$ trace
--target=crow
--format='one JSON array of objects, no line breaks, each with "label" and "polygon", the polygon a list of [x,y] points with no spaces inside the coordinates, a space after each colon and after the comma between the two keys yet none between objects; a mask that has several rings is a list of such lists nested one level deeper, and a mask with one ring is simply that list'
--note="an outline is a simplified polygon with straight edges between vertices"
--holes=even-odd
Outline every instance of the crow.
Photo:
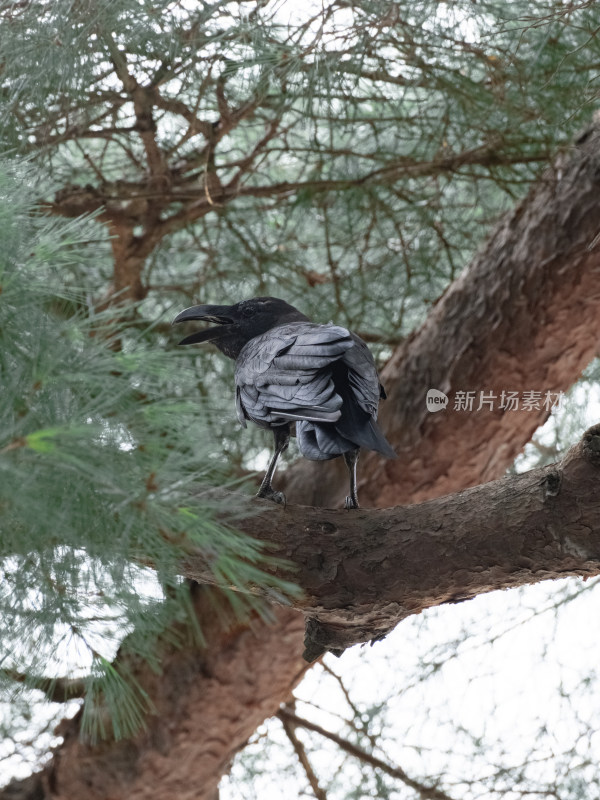
[{"label": "crow", "polygon": [[199,305],[185,309],[174,318],[173,324],[196,320],[206,321],[217,325],[191,334],[178,343],[182,345],[211,341],[225,355],[235,360],[236,409],[239,422],[245,427],[248,420],[263,428],[273,430],[275,450],[257,495],[285,505],[285,494],[274,490],[271,483],[279,455],[288,448],[291,424],[295,422],[298,445],[302,455],[309,460],[328,460],[343,455],[350,477],[350,492],[345,502],[346,509],[358,509],[356,466],[360,448],[374,450],[389,458],[397,457],[376,423],[379,400],[386,396],[378,377],[373,357],[363,339],[339,325],[313,323],[297,309],[281,299],[270,297],[257,297],[230,305]]}]

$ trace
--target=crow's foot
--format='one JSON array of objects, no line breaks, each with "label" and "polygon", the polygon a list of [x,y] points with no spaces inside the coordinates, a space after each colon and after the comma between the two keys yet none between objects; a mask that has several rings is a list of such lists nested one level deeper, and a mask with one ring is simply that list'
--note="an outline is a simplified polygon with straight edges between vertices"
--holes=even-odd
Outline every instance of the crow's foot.
[{"label": "crow's foot", "polygon": [[349,510],[358,509],[359,507],[358,501],[350,496],[346,496],[344,506],[346,510]]},{"label": "crow's foot", "polygon": [[284,493],[279,491],[274,490],[271,486],[260,489],[256,496],[256,497],[261,498],[268,499],[272,501],[285,507],[286,505],[286,497]]}]

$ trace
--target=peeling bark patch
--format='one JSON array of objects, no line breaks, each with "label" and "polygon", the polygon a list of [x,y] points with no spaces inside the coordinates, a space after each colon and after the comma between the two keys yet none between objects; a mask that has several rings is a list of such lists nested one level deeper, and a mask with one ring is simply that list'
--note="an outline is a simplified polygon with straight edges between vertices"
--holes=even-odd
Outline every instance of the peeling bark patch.
[{"label": "peeling bark patch", "polygon": [[593,557],[587,548],[583,546],[566,535],[562,541],[564,553],[575,556],[578,559],[588,560]]},{"label": "peeling bark patch", "polygon": [[560,473],[557,471],[551,471],[542,479],[541,486],[544,500],[550,497],[556,497],[559,493],[562,479]]},{"label": "peeling bark patch", "polygon": [[592,463],[600,467],[600,425],[595,425],[586,431],[583,438],[583,452],[585,457]]}]

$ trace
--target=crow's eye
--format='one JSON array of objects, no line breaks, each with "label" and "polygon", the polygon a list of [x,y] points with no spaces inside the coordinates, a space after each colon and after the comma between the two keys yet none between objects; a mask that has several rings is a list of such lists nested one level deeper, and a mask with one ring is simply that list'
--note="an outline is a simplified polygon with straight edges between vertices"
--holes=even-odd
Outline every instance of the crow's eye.
[{"label": "crow's eye", "polygon": [[269,310],[269,300],[262,300],[254,299],[251,301],[240,303],[238,307],[238,312],[241,317],[246,319],[249,318],[254,318],[259,314],[261,314]]}]

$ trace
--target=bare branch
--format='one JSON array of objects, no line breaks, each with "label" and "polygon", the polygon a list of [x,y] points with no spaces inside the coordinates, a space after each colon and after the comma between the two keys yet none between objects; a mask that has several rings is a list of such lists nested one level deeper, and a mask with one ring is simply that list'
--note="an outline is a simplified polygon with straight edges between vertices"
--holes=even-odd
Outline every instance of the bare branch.
[{"label": "bare branch", "polygon": [[408,159],[402,159],[353,179],[325,179],[290,181],[259,185],[248,184],[239,187],[233,182],[223,187],[220,193],[211,193],[212,204],[206,200],[204,189],[194,191],[187,189],[170,195],[173,200],[188,201],[182,209],[158,224],[157,234],[160,238],[181,229],[206,215],[215,204],[224,205],[241,196],[259,198],[273,197],[284,198],[292,197],[302,191],[318,193],[347,191],[365,185],[393,183],[403,177],[419,177],[456,171],[465,166],[488,166],[492,164],[503,164],[540,162],[547,160],[547,155],[524,156],[520,154],[513,155],[499,152],[494,148],[476,148],[460,154],[446,156],[431,162],[418,163]]},{"label": "bare branch", "polygon": [[312,790],[317,800],[327,800],[327,794],[320,786],[316,775],[312,767],[304,746],[296,735],[295,731],[296,723],[289,717],[296,717],[291,711],[286,713],[287,708],[277,715],[281,722],[285,732],[305,772]]},{"label": "bare branch", "polygon": [[184,102],[176,98],[163,96],[156,88],[154,91],[154,102],[157,107],[182,117],[189,123],[189,127],[183,139],[178,142],[177,147],[181,146],[188,139],[197,134],[203,135],[206,139],[210,138],[212,131],[212,124],[204,120],[199,119],[194,111]]},{"label": "bare branch", "polygon": [[303,727],[316,733],[333,742],[346,752],[360,760],[400,781],[414,790],[422,800],[455,800],[451,796],[434,786],[429,786],[412,778],[400,767],[394,767],[338,735],[307,719],[301,717],[292,712],[286,707],[282,707],[276,715],[283,723],[285,721],[298,727]]},{"label": "bare branch", "polygon": [[83,679],[61,677],[51,678],[41,676],[37,676],[10,669],[1,669],[0,673],[3,677],[7,678],[14,682],[26,685],[28,688],[40,691],[45,695],[48,701],[56,703],[65,703],[71,700],[84,697],[86,692],[86,685]]}]

